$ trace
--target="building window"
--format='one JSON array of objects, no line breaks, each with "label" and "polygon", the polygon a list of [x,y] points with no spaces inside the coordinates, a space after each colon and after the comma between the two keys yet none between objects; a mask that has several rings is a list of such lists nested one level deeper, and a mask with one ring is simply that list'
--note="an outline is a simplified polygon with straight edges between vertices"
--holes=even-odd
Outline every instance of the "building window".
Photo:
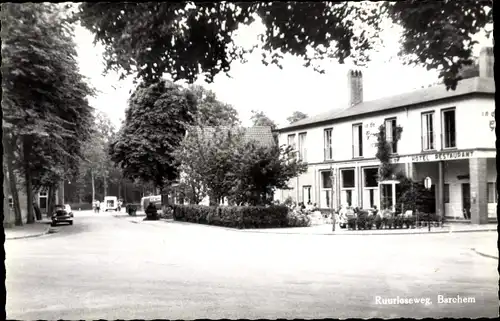
[{"label": "building window", "polygon": [[11,209],[13,208],[13,200],[12,196],[9,196],[8,201],[10,210]]},{"label": "building window", "polygon": [[445,110],[442,112],[443,126],[443,147],[446,148],[455,148],[456,146],[456,134],[455,113],[455,109],[447,109],[449,110]]},{"label": "building window", "polygon": [[329,209],[330,205],[330,191],[325,191],[325,193],[326,199],[325,197],[326,203],[326,205]]},{"label": "building window", "polygon": [[369,192],[369,204],[370,208],[374,208],[375,203],[374,202],[374,192],[376,192],[372,189],[370,189]]},{"label": "building window", "polygon": [[443,192],[444,198],[443,202],[447,204],[448,203],[450,203],[450,195],[449,184],[444,184],[444,190]]},{"label": "building window", "polygon": [[324,132],[324,156],[325,160],[331,160],[333,159],[333,155],[332,136],[332,130],[331,128],[329,129],[325,129]]},{"label": "building window", "polygon": [[295,134],[292,134],[288,135],[288,146],[291,146],[294,151],[296,150],[295,139]]},{"label": "building window", "polygon": [[341,193],[341,198],[348,206],[352,206],[354,202],[353,201],[353,191],[355,187],[355,173],[354,169],[350,169],[348,170],[342,170],[341,173],[341,186],[342,190]]},{"label": "building window", "polygon": [[311,190],[311,186],[303,186],[303,197],[302,202],[307,205],[308,204],[312,203]]},{"label": "building window", "polygon": [[47,191],[40,191],[39,193],[39,197],[47,197],[48,193]]},{"label": "building window", "polygon": [[328,189],[332,188],[331,171],[322,171],[321,174],[322,180],[322,184],[323,188]]},{"label": "building window", "polygon": [[422,149],[425,151],[430,150],[434,150],[435,148],[434,129],[434,113],[432,112],[428,113],[422,114]]},{"label": "building window", "polygon": [[353,125],[352,139],[353,143],[353,157],[362,157],[363,155],[363,139],[362,128],[362,124],[355,124],[357,125]]},{"label": "building window", "polygon": [[498,196],[496,187],[496,183],[495,183],[492,182],[487,184],[487,191],[488,203],[497,203],[498,199]]},{"label": "building window", "polygon": [[299,151],[299,160],[306,161],[306,151],[307,151],[306,147],[306,143],[307,133],[300,133],[298,137]]},{"label": "building window", "polygon": [[378,186],[378,168],[368,168],[364,169],[364,179],[365,187],[368,188],[377,188]]},{"label": "building window", "polygon": [[386,140],[388,143],[390,147],[390,153],[397,153],[397,125],[396,118],[392,118],[390,119],[386,119],[385,122],[385,130]]},{"label": "building window", "polygon": [[355,186],[355,174],[353,169],[351,170],[343,170],[341,171],[342,175],[342,188],[354,188]]}]

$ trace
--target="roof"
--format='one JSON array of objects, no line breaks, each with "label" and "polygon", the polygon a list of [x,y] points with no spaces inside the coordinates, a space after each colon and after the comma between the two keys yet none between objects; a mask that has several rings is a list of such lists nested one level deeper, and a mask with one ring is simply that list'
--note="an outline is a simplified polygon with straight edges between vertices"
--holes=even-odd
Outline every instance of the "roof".
[{"label": "roof", "polygon": [[418,104],[461,96],[474,93],[478,93],[495,94],[495,83],[493,78],[487,78],[473,77],[475,78],[464,79],[459,82],[455,90],[446,90],[445,84],[442,84],[397,95],[360,103],[349,108],[339,109],[333,110],[295,122],[287,126],[280,128],[279,131],[287,130],[292,128],[305,126],[327,121],[334,120],[360,115],[383,111],[402,107],[406,107]]},{"label": "roof", "polygon": [[243,138],[245,142],[253,141],[257,143],[262,146],[272,146],[276,144],[273,135],[272,131],[270,126],[239,127],[230,127],[226,126],[216,127],[210,127],[208,126],[203,128],[197,127],[198,132],[204,131],[205,135],[204,136],[208,138],[214,134],[216,130],[219,131],[229,131],[232,133],[243,132]]}]

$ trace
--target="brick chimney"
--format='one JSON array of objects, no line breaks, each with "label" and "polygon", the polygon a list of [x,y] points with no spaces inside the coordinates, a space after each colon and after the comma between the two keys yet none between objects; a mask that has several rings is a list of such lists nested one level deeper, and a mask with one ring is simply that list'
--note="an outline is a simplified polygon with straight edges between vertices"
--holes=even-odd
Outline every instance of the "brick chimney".
[{"label": "brick chimney", "polygon": [[363,101],[363,85],[362,72],[355,70],[349,70],[348,75],[348,86],[349,98],[348,102],[349,106],[347,107],[351,107],[360,103]]},{"label": "brick chimney", "polygon": [[479,63],[479,76],[482,78],[494,78],[494,57],[493,48],[491,47],[483,47],[480,52],[478,63]]}]

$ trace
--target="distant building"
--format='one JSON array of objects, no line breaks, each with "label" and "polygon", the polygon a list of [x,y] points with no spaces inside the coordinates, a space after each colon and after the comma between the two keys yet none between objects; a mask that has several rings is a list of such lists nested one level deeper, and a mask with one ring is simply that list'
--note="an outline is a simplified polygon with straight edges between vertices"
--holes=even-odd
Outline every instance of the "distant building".
[{"label": "distant building", "polygon": [[[279,129],[279,145],[293,145],[300,157],[309,164],[308,171],[290,182],[291,190],[281,190],[275,194],[283,201],[289,196],[296,202],[316,203],[322,208],[338,207],[344,204],[365,208],[380,207],[382,198],[393,208],[395,200],[394,184],[379,185],[377,174],[380,161],[376,158],[375,135],[380,125],[385,124],[392,151],[391,161],[399,171],[415,181],[423,182],[426,177],[431,177],[436,213],[452,218],[469,219],[472,223],[481,224],[496,218],[497,194],[496,190],[495,105],[495,83],[493,77],[493,64],[494,60],[492,48],[484,48],[479,58],[479,76],[461,80],[456,89],[447,91],[444,85],[438,85],[403,94],[372,101],[363,101],[363,84],[361,72],[350,72],[348,76],[349,104],[319,115],[304,119]],[[393,139],[397,125],[403,128],[401,140],[396,143]],[[332,183],[330,167],[334,173],[333,196],[331,200]]]}]

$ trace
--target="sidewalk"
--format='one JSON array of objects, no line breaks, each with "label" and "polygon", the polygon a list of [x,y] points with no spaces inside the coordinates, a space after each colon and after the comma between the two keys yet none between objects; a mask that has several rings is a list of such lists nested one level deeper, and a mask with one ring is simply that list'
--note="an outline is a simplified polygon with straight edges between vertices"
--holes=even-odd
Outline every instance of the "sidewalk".
[{"label": "sidewalk", "polygon": [[50,224],[50,220],[46,219],[42,219],[41,221],[37,221],[32,224],[25,224],[22,226],[15,226],[11,228],[4,228],[5,234],[5,239],[8,240],[28,238],[40,236],[44,235],[49,233],[51,227]]},{"label": "sidewalk", "polygon": [[283,228],[255,229],[237,229],[211,225],[198,224],[185,222],[177,222],[173,220],[167,220],[161,219],[158,221],[144,221],[145,215],[130,216],[125,214],[113,216],[124,219],[131,222],[136,223],[146,222],[152,224],[157,224],[157,222],[170,222],[174,224],[184,224],[207,227],[208,228],[216,228],[251,233],[295,234],[316,235],[397,235],[414,234],[447,233],[476,232],[497,231],[497,224],[486,224],[482,225],[470,224],[450,223],[446,224],[442,227],[431,227],[431,232],[428,231],[428,227],[424,227],[411,229],[388,229],[378,230],[374,229],[370,230],[352,230],[342,229],[337,226],[335,232],[332,231],[332,224],[326,224],[318,225],[307,227]]}]

